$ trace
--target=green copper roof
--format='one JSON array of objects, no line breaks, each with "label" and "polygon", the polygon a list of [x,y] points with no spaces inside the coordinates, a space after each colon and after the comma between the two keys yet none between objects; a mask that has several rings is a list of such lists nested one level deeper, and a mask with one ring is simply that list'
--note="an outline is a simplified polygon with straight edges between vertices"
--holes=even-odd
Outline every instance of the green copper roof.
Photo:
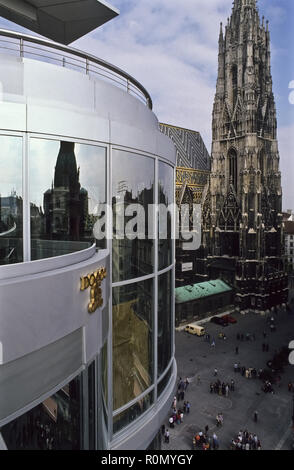
[{"label": "green copper roof", "polygon": [[176,288],[175,291],[175,300],[176,304],[179,304],[210,296],[225,292],[233,290],[226,283],[219,279],[214,280]]}]

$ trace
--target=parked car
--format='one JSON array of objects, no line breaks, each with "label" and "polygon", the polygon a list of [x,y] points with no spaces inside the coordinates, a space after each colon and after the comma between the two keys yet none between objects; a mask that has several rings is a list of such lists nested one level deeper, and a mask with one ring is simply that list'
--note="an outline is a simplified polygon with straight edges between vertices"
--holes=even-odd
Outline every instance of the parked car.
[{"label": "parked car", "polygon": [[210,319],[211,322],[222,326],[228,326],[228,322],[224,319],[221,317],[217,317],[215,316]]},{"label": "parked car", "polygon": [[225,315],[221,317],[221,318],[225,320],[228,323],[234,324],[237,323],[237,320],[232,316],[228,314]]}]

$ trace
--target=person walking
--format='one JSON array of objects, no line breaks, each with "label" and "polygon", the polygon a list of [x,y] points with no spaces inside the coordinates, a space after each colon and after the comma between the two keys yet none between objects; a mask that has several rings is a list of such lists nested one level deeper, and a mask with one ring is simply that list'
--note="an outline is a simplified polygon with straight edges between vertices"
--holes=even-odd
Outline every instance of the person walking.
[{"label": "person walking", "polygon": [[235,354],[238,355],[239,350],[238,345],[235,349]]},{"label": "person walking", "polygon": [[165,432],[165,443],[169,443],[169,433],[168,428]]},{"label": "person walking", "polygon": [[256,410],[254,413],[254,422],[257,422],[258,420],[258,413]]},{"label": "person walking", "polygon": [[200,385],[201,383],[201,379],[199,374],[197,377],[197,384]]},{"label": "person walking", "polygon": [[235,383],[233,379],[231,379],[231,388],[230,386],[231,390],[231,391],[235,391]]},{"label": "person walking", "polygon": [[214,432],[213,435],[213,449],[217,450],[219,446],[218,438],[216,434]]},{"label": "person walking", "polygon": [[188,400],[186,404],[187,414],[189,414],[190,410],[190,406],[191,406],[189,401]]},{"label": "person walking", "polygon": [[214,376],[217,376],[218,372],[217,368],[215,368],[214,371]]},{"label": "person walking", "polygon": [[177,403],[177,398],[175,395],[172,403],[172,408],[175,409],[176,409]]}]

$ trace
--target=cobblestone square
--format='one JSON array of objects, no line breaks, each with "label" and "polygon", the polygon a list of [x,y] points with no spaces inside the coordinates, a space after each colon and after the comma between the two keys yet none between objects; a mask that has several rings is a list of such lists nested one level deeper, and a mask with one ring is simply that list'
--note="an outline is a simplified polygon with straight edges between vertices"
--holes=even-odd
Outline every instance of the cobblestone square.
[{"label": "cobblestone square", "polygon": [[[269,317],[258,315],[250,312],[246,315],[234,314],[238,323],[223,327],[209,322],[204,324],[206,330],[215,341],[215,348],[202,337],[193,336],[183,331],[176,331],[176,356],[178,368],[178,377],[189,378],[190,383],[185,394],[184,400],[188,400],[191,404],[190,413],[184,415],[183,423],[175,425],[175,429],[170,429],[170,444],[162,443],[162,450],[193,450],[192,439],[196,432],[204,431],[205,426],[209,425],[209,435],[215,432],[219,438],[220,450],[229,449],[232,438],[236,436],[239,431],[247,429],[249,432],[256,433],[261,442],[262,450],[284,450],[291,449],[292,439],[291,419],[293,410],[293,393],[288,392],[288,385],[289,381],[294,383],[294,366],[288,365],[280,375],[281,379],[280,385],[274,385],[274,393],[264,393],[261,389],[262,381],[258,379],[246,378],[239,373],[234,372],[234,363],[239,362],[241,366],[259,369],[267,368],[266,362],[272,358],[276,350],[284,346],[288,346],[290,341],[294,339],[294,312],[289,313],[281,311],[274,315],[277,327],[276,332],[271,332],[268,321]],[[215,382],[218,377],[221,382],[230,383],[232,378],[235,382],[235,391],[229,393],[228,397],[218,395],[210,392],[210,383]],[[255,335],[256,340],[244,341],[236,340],[238,333]],[[216,427],[216,415],[221,412],[225,421],[221,428]],[[262,352],[262,345],[265,342],[269,344],[269,352]],[[258,423],[253,422],[254,410],[258,410]],[[224,332],[227,337],[226,341],[218,337],[219,332]],[[178,408],[182,407],[183,401],[177,403]],[[217,368],[217,377],[214,376],[214,368]],[[236,355],[236,345],[240,350]],[[265,339],[263,335],[264,330],[267,335]],[[164,425],[168,425],[168,416]]]}]

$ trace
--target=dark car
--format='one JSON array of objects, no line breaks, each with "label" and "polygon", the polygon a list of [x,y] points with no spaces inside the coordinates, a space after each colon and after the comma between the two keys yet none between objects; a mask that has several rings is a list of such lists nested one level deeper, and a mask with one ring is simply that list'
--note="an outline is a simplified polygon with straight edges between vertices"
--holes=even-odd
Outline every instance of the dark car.
[{"label": "dark car", "polygon": [[237,323],[237,320],[232,316],[228,314],[224,315],[223,317],[220,317],[228,323],[234,324]]},{"label": "dark car", "polygon": [[210,321],[213,323],[223,326],[228,326],[228,322],[223,318],[222,317],[218,317],[214,316],[216,317],[212,317]]}]

